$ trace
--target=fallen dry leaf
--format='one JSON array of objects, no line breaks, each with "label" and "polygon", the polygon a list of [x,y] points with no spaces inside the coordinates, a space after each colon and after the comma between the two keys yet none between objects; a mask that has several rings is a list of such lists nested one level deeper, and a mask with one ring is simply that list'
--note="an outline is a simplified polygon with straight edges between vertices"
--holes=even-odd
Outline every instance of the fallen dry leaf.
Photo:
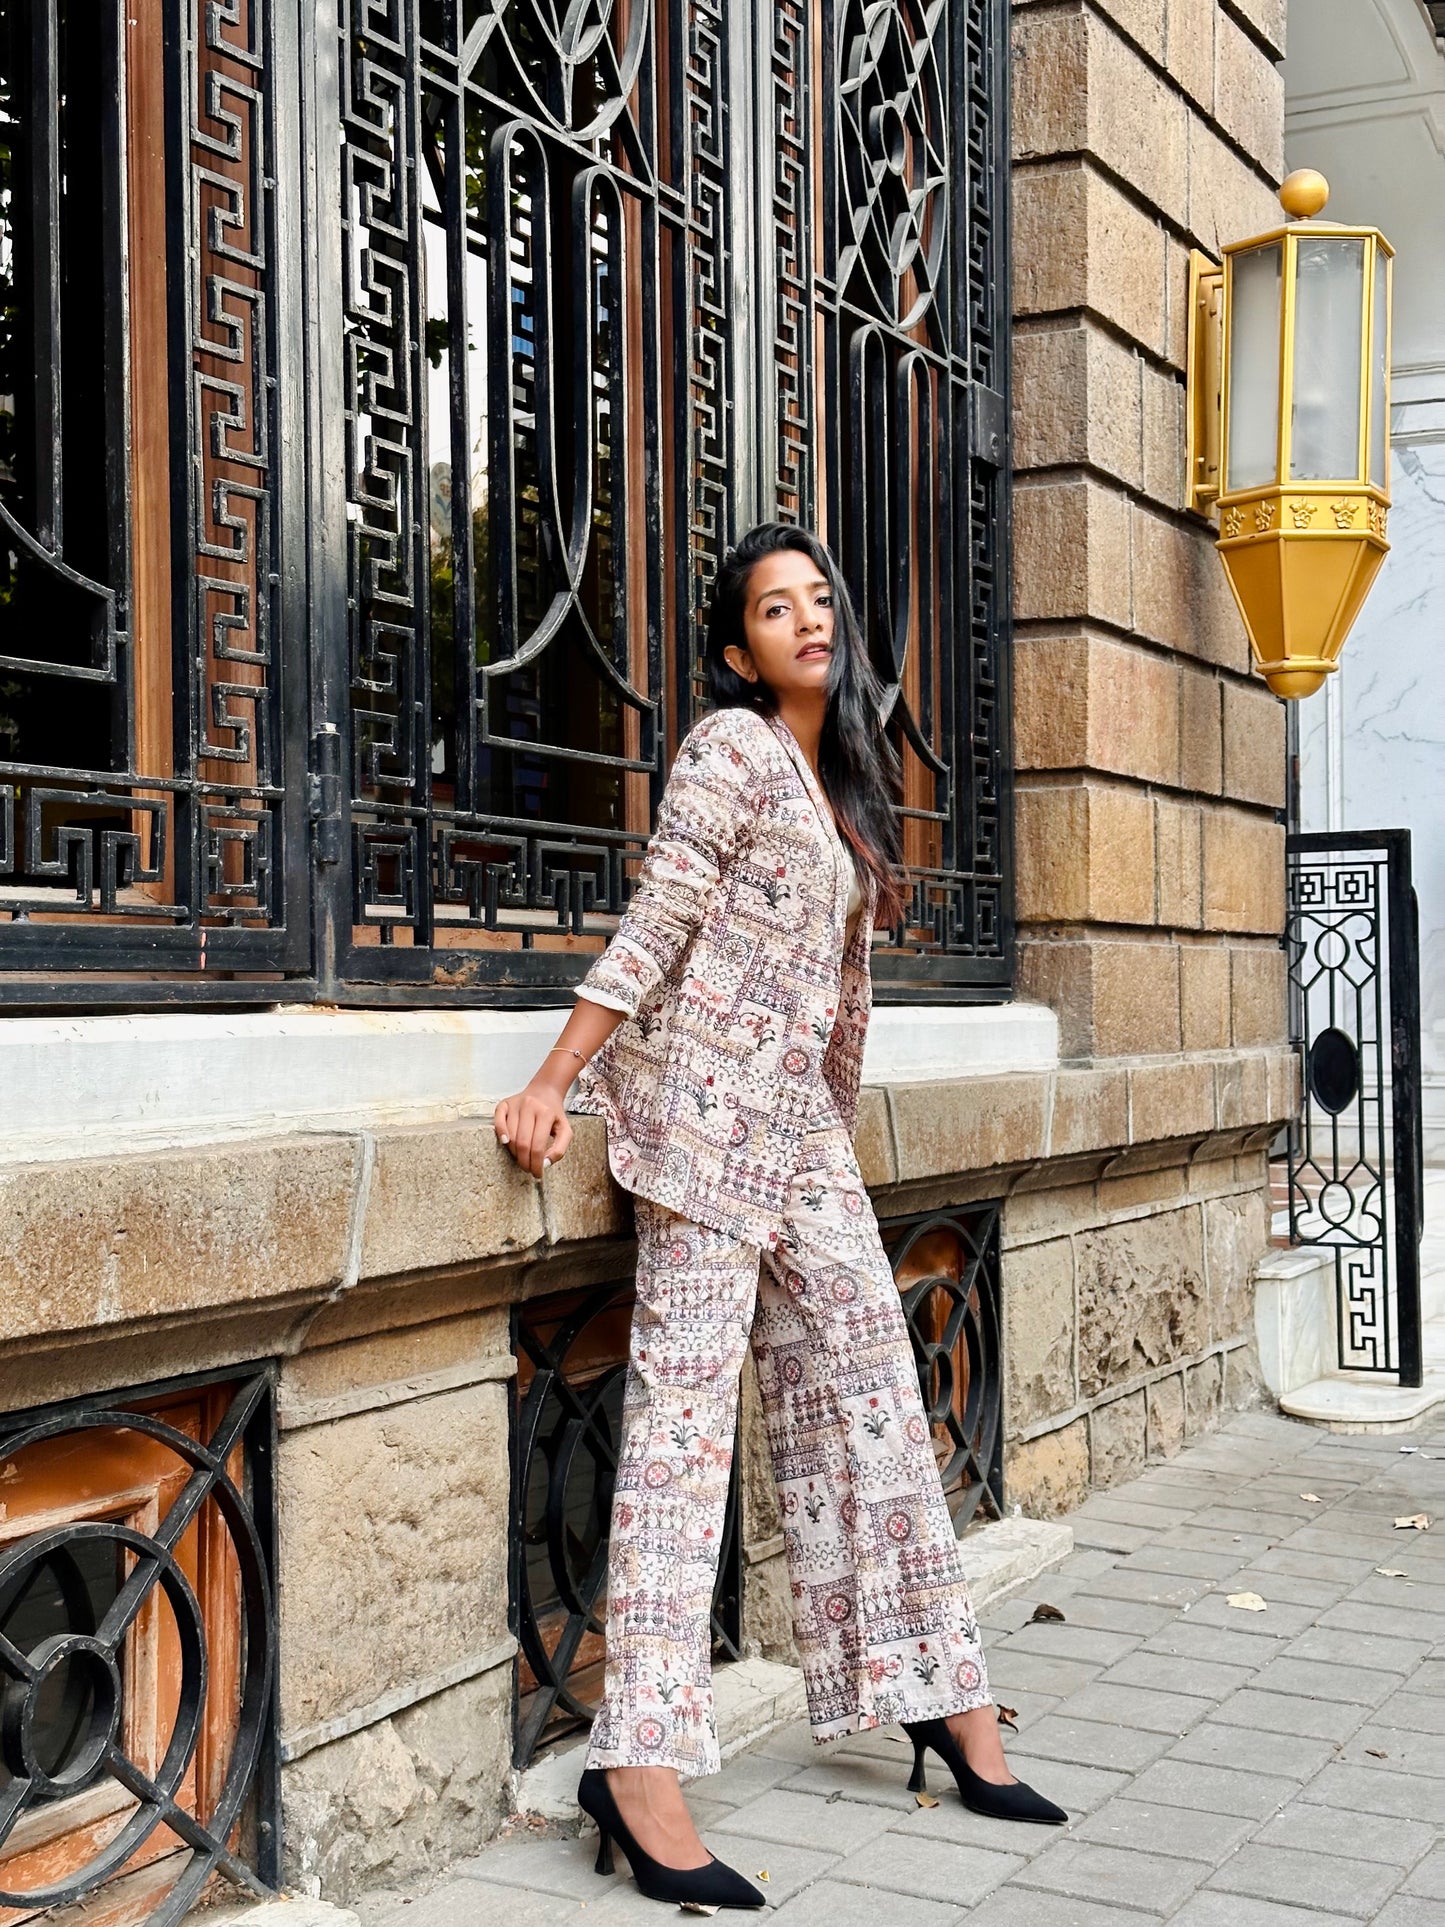
[{"label": "fallen dry leaf", "polygon": [[1061,1610],[1054,1606],[1046,1603],[1041,1603],[1036,1606],[1029,1623],[1044,1622],[1065,1622],[1065,1616]]},{"label": "fallen dry leaf", "polygon": [[1267,1610],[1267,1602],[1257,1593],[1247,1591],[1226,1595],[1226,1604],[1237,1609],[1258,1612]]},{"label": "fallen dry leaf", "polygon": [[937,1797],[925,1791],[921,1791],[915,1794],[916,1805],[921,1808],[930,1809],[936,1808],[940,1804]]},{"label": "fallen dry leaf", "polygon": [[1381,1576],[1405,1578],[1409,1576],[1406,1570],[1380,1567],[1374,1569],[1375,1573]]},{"label": "fallen dry leaf", "polygon": [[1412,1529],[1426,1532],[1430,1527],[1430,1519],[1428,1514],[1422,1512],[1414,1515],[1406,1515],[1395,1518],[1394,1525],[1396,1529]]},{"label": "fallen dry leaf", "polygon": [[1311,1492],[1303,1492],[1298,1496],[1304,1501],[1316,1504],[1323,1502],[1318,1495]]},{"label": "fallen dry leaf", "polygon": [[1000,1704],[996,1709],[998,1724],[1017,1732],[1017,1710]]},{"label": "fallen dry leaf", "polygon": [[1387,1752],[1380,1749],[1368,1747],[1364,1749],[1369,1756],[1380,1759],[1386,1759],[1389,1757]]},{"label": "fallen dry leaf", "polygon": [[757,1872],[757,1878],[764,1883],[770,1883],[770,1874],[768,1869],[762,1869]]}]

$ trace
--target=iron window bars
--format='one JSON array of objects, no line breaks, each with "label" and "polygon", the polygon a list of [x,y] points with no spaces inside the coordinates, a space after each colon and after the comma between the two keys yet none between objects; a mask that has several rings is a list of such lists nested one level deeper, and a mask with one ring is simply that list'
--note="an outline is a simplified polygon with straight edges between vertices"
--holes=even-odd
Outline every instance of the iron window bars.
[{"label": "iron window bars", "polygon": [[845,560],[904,754],[910,910],[876,959],[882,996],[1003,995],[1011,969],[1007,616],[1006,8],[1002,0],[654,0],[566,13],[551,0],[131,0],[5,0],[0,9],[0,273],[5,321],[0,500],[0,1000],[14,1004],[296,999],[553,1001],[606,936],[630,889],[672,747],[696,714],[700,617],[721,551],[742,526],[772,513],[816,523]]},{"label": "iron window bars", "polygon": [[[279,1760],[276,1743],[272,1373],[269,1368],[232,1387],[210,1436],[191,1437],[151,1409],[173,1393],[206,1390],[213,1380],[185,1380],[135,1393],[103,1395],[0,1420],[0,1453],[12,1477],[51,1442],[115,1432],[155,1443],[176,1460],[175,1495],[150,1530],[136,1518],[76,1517],[0,1543],[0,1850],[15,1848],[18,1827],[50,1801],[66,1801],[114,1783],[116,1826],[82,1829],[94,1851],[61,1878],[0,1896],[6,1908],[52,1909],[86,1898],[166,1835],[175,1840],[174,1878],[148,1916],[148,1927],[174,1927],[196,1903],[216,1870],[249,1894],[271,1899],[280,1883]],[[155,1764],[138,1761],[125,1736],[133,1694],[157,1691],[131,1649],[143,1614],[163,1599],[177,1649],[177,1677],[168,1731],[157,1731]],[[214,1796],[199,1807],[198,1758],[217,1676],[234,1680],[234,1705],[225,1757],[210,1776]],[[237,1594],[227,1650],[219,1650],[202,1604],[207,1576],[232,1570]],[[183,1542],[209,1517],[220,1533],[210,1559],[182,1557]],[[21,1626],[43,1635],[28,1647]],[[146,1649],[158,1638],[154,1627],[140,1641]]]}]

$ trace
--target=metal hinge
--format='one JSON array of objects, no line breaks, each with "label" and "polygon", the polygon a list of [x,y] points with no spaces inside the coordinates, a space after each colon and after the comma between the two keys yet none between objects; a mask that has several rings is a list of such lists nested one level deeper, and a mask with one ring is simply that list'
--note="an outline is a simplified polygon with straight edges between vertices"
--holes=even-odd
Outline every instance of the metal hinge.
[{"label": "metal hinge", "polygon": [[343,849],[343,825],[341,805],[341,740],[336,725],[327,723],[319,727],[312,737],[312,768],[308,781],[309,815],[312,823],[314,856],[318,866],[328,866],[340,863]]},{"label": "metal hinge", "polygon": [[1003,467],[1006,459],[1008,422],[1005,399],[1001,392],[976,383],[970,386],[969,447],[970,456],[998,468]]}]

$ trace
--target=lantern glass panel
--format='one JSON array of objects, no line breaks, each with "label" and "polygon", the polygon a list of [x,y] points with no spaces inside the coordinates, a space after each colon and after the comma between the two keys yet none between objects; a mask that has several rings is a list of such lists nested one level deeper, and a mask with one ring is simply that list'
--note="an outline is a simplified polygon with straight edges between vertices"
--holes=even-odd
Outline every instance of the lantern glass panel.
[{"label": "lantern glass panel", "polygon": [[1263,486],[1278,479],[1281,256],[1280,244],[1274,243],[1232,255],[1229,309],[1227,454],[1225,487],[1228,493]]},{"label": "lantern glass panel", "polygon": [[1388,418],[1387,391],[1389,300],[1389,258],[1383,249],[1376,246],[1375,257],[1373,310],[1373,346],[1371,376],[1371,409],[1369,481],[1382,489],[1388,488]]},{"label": "lantern glass panel", "polygon": [[1359,477],[1363,362],[1362,344],[1365,244],[1362,238],[1301,234],[1297,242],[1294,327],[1294,363],[1290,475],[1296,481],[1344,480]]}]

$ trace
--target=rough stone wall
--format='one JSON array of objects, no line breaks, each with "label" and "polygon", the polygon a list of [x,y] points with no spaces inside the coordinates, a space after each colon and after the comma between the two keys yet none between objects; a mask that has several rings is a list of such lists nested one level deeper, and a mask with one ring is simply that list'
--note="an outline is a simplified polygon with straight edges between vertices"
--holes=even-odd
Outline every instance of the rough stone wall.
[{"label": "rough stone wall", "polygon": [[1016,841],[1021,990],[1059,1011],[1064,1055],[1079,1058],[1214,1050],[1272,1042],[1284,1036],[1283,917],[1284,710],[1250,672],[1246,639],[1207,528],[1182,510],[1188,251],[1265,229],[1282,218],[1272,188],[1282,174],[1284,0],[1015,0],[1013,31]]}]

